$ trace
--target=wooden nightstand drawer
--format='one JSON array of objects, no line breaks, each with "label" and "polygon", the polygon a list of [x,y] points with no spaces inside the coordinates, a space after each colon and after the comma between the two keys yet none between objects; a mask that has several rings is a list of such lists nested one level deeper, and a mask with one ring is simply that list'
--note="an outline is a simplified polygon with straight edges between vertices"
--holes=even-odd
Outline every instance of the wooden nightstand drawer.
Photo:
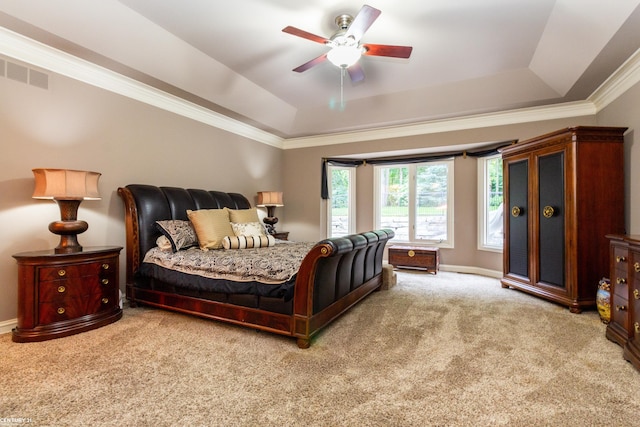
[{"label": "wooden nightstand drawer", "polygon": [[39,341],[66,336],[92,329],[114,322],[122,316],[122,311],[119,306],[119,296],[118,269],[121,247],[100,247],[96,248],[85,248],[82,252],[59,254],[52,251],[29,252],[14,255],[18,263],[19,272],[18,317],[18,325],[13,332],[13,340],[17,342]]},{"label": "wooden nightstand drawer", "polygon": [[53,267],[42,267],[38,268],[38,280],[43,281],[49,281],[59,279],[64,279],[84,277],[88,276],[93,277],[108,274],[114,271],[113,260],[105,260],[102,262],[93,262],[89,263],[61,265]]}]

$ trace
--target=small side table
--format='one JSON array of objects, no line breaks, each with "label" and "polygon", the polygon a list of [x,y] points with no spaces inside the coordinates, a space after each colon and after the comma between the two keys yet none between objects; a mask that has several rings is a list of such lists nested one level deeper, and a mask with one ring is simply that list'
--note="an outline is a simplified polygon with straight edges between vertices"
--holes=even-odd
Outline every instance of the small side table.
[{"label": "small side table", "polygon": [[397,268],[401,267],[422,268],[429,272],[436,274],[439,269],[439,248],[435,247],[401,246],[390,246],[388,252],[389,264],[390,264]]},{"label": "small side table", "polygon": [[288,240],[288,238],[289,232],[276,232],[273,234],[274,238],[282,240]]},{"label": "small side table", "polygon": [[13,341],[18,342],[42,341],[66,336],[90,330],[115,322],[123,316],[119,303],[119,254],[123,247],[89,247],[80,252],[63,254],[50,250],[26,252],[13,255],[18,264],[18,323],[12,334]]}]

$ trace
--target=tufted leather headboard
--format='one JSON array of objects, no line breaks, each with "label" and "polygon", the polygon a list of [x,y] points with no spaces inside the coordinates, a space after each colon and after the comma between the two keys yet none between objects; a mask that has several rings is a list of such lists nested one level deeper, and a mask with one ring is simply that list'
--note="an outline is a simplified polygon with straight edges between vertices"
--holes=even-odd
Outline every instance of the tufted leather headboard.
[{"label": "tufted leather headboard", "polygon": [[249,209],[251,205],[247,198],[238,193],[229,193],[196,189],[187,189],[175,187],[160,187],[138,184],[126,185],[126,192],[119,189],[120,194],[127,193],[132,197],[137,211],[138,233],[138,259],[142,259],[148,250],[156,245],[156,239],[161,235],[155,224],[156,221],[172,219],[187,220],[186,210],[213,209],[221,209],[225,207],[232,209]]}]

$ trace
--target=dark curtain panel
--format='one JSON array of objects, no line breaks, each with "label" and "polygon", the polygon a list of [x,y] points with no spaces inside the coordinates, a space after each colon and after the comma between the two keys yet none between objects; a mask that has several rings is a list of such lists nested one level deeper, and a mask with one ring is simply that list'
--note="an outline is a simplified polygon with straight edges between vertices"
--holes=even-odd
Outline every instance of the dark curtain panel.
[{"label": "dark curtain panel", "polygon": [[407,156],[386,157],[366,159],[330,158],[323,158],[322,162],[321,181],[321,195],[322,199],[329,199],[327,167],[329,165],[345,167],[355,167],[368,164],[397,164],[418,163],[448,159],[461,156],[478,157],[484,157],[500,153],[499,149],[517,142],[516,140],[510,140],[475,148],[471,150],[454,151],[441,153],[423,154]]}]

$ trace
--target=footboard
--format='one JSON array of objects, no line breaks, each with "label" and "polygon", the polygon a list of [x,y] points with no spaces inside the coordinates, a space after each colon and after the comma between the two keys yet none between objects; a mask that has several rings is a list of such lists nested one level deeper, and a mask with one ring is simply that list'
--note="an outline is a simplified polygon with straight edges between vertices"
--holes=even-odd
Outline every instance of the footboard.
[{"label": "footboard", "polygon": [[294,297],[293,335],[297,338],[299,347],[306,348],[310,345],[310,339],[321,329],[372,292],[380,288],[382,281],[382,258],[385,245],[394,235],[393,230],[378,230],[344,237],[327,239],[318,243],[305,258],[298,273]]}]

